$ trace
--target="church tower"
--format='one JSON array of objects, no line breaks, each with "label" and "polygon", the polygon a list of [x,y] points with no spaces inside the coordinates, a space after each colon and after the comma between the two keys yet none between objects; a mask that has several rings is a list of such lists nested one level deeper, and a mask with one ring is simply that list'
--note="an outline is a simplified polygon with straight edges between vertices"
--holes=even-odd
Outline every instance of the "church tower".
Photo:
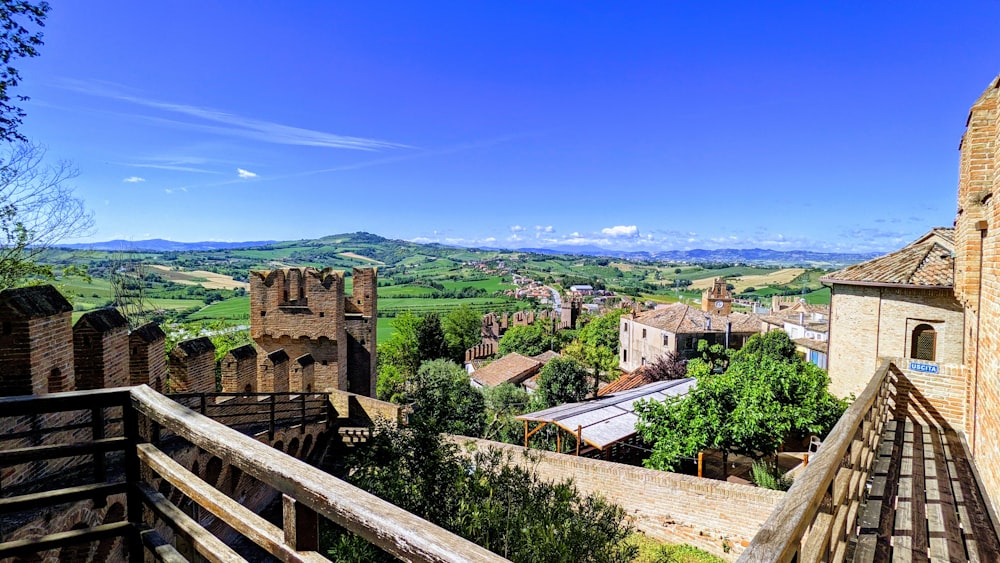
[{"label": "church tower", "polygon": [[702,296],[702,309],[704,312],[721,315],[729,315],[732,311],[732,295],[729,290],[725,278],[715,278],[712,288],[705,291]]}]

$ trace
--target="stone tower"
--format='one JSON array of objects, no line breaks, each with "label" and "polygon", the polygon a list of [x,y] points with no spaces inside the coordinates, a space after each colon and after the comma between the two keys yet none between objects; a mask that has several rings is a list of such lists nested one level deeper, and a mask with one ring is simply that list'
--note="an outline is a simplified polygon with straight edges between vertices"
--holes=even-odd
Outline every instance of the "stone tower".
[{"label": "stone tower", "polygon": [[351,295],[344,292],[344,273],[331,269],[290,268],[270,271],[252,271],[250,278],[251,316],[251,336],[264,357],[281,349],[292,359],[308,354],[314,359],[314,390],[338,389],[370,396],[375,392],[377,289],[377,274],[375,269],[355,269],[352,273],[353,289]]},{"label": "stone tower", "polygon": [[729,315],[732,311],[732,295],[728,289],[728,286],[725,278],[715,278],[712,288],[706,290],[702,296],[702,311],[709,313],[723,315]]}]

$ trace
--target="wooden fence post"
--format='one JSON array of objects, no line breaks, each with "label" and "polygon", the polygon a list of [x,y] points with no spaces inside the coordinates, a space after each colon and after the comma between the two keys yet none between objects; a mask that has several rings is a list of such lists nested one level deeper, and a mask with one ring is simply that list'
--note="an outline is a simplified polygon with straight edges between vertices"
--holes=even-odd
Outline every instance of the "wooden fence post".
[{"label": "wooden fence post", "polygon": [[316,512],[287,495],[283,495],[283,526],[286,545],[297,551],[315,551],[319,550],[318,541],[318,518]]}]

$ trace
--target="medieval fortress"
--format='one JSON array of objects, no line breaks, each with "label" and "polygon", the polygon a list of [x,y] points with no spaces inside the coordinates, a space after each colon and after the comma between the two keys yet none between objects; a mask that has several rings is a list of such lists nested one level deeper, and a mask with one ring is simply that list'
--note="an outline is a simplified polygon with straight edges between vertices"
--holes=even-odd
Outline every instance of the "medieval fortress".
[{"label": "medieval fortress", "polygon": [[[179,342],[170,352],[168,366],[164,332],[153,322],[129,332],[127,320],[114,308],[85,313],[74,325],[71,321],[72,305],[54,288],[46,285],[0,291],[0,396],[37,395],[66,391],[100,389],[147,384],[161,393],[216,393],[215,348],[207,336]],[[355,269],[352,273],[353,293],[345,293],[342,271],[291,268],[271,271],[254,271],[251,275],[251,333],[254,343],[231,350],[221,361],[221,387],[223,392],[304,392],[336,389],[366,396],[375,394],[377,277],[375,269]]]}]

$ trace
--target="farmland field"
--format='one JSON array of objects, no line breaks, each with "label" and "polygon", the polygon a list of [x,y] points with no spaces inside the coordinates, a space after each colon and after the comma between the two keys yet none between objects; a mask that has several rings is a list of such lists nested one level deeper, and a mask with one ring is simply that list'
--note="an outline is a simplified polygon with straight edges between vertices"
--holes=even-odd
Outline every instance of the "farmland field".
[{"label": "farmland field", "polygon": [[206,320],[213,319],[236,320],[245,320],[249,322],[250,305],[249,301],[249,297],[244,296],[242,297],[235,297],[222,301],[213,303],[205,307],[188,317],[191,320]]},{"label": "farmland field", "polygon": [[[774,271],[764,274],[753,274],[740,277],[732,277],[726,281],[735,287],[736,292],[741,292],[748,287],[761,287],[771,285],[785,285],[790,283],[806,271],[801,268],[791,268]],[[715,276],[707,278],[695,280],[690,287],[693,289],[703,290],[712,287]]]},{"label": "farmland field", "polygon": [[237,281],[230,276],[207,271],[199,270],[187,271],[175,270],[168,266],[156,265],[148,266],[164,279],[180,284],[187,285],[198,285],[210,289],[235,289],[240,288],[249,289],[249,283]]}]

